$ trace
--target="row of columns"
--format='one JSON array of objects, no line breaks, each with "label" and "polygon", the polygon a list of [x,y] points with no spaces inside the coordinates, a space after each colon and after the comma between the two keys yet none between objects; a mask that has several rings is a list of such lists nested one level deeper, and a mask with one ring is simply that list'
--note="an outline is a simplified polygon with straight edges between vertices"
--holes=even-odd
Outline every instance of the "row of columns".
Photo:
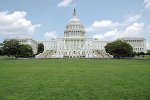
[{"label": "row of columns", "polygon": [[84,36],[84,32],[82,31],[70,31],[72,32],[66,31],[65,33],[65,37],[80,36],[82,36],[80,37]]},{"label": "row of columns", "polygon": [[64,45],[65,49],[83,49],[84,45],[84,40],[80,40],[79,39],[75,40],[64,40]]}]

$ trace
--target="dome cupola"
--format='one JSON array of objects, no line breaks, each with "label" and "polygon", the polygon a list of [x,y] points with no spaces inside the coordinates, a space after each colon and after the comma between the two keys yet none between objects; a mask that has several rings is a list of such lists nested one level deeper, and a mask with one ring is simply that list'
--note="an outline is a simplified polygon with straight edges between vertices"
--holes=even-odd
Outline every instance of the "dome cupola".
[{"label": "dome cupola", "polygon": [[76,9],[74,9],[73,15],[71,19],[70,18],[68,25],[67,23],[66,29],[64,33],[64,37],[84,37],[85,34],[84,27],[81,22],[77,17]]}]

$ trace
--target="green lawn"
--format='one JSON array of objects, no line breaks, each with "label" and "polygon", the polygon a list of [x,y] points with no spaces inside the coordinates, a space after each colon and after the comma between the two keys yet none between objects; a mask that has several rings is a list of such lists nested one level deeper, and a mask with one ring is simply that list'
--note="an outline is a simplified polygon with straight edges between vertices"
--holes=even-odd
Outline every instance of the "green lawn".
[{"label": "green lawn", "polygon": [[46,59],[40,60],[42,59],[33,59],[29,60],[0,60],[0,100],[150,100],[150,60],[131,60],[123,59],[125,60],[105,59]]}]

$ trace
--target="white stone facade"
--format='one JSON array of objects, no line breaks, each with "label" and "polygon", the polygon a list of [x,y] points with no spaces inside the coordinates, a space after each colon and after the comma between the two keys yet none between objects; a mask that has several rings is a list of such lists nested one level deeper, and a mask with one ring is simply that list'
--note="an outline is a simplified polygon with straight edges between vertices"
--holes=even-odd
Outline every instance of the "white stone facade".
[{"label": "white stone facade", "polygon": [[[62,38],[53,39],[49,41],[45,41],[43,42],[44,48],[44,52],[36,56],[36,58],[112,58],[112,56],[105,52],[105,47],[107,44],[108,43],[112,41],[102,41],[97,39],[91,38],[87,38],[85,37],[86,31],[85,33],[84,27],[81,22],[77,17],[77,15],[75,9],[72,17],[69,22],[66,26],[66,28],[64,32],[64,37]],[[124,38],[120,39],[130,44],[135,52],[146,52],[146,40],[143,38],[134,38],[128,37],[130,38]],[[37,53],[38,43],[32,39],[28,38],[18,38],[20,39],[15,39],[17,40],[22,44],[27,44],[31,46],[33,50],[34,55],[35,54]]]},{"label": "white stone facade", "polygon": [[76,15],[76,11],[74,10],[73,16],[69,22],[66,27],[66,30],[64,32],[64,38],[58,38],[54,40],[49,41],[45,41],[43,42],[44,46],[44,52],[48,51],[53,50],[55,51],[53,55],[53,57],[60,58],[65,57],[74,58],[79,57],[79,58],[83,57],[90,58],[94,58],[96,56],[93,51],[94,50],[104,50],[105,52],[104,46],[109,42],[107,41],[102,41],[91,38],[87,38],[85,37],[86,31],[85,33],[84,27],[81,22],[77,17]]},{"label": "white stone facade", "polygon": [[[105,48],[106,44],[110,42],[111,41],[102,41],[97,39],[91,38],[87,38],[85,37],[86,31],[85,33],[84,27],[79,19],[77,17],[75,9],[72,17],[68,24],[67,23],[66,28],[64,32],[64,36],[63,38],[59,38],[48,41],[44,41],[43,43],[44,45],[44,52],[36,57],[39,58],[75,58],[110,58],[113,57],[105,52]],[[123,38],[121,39],[129,43],[133,47],[135,52],[144,52],[146,49],[145,43],[145,39],[135,38]]]},{"label": "white stone facade", "polygon": [[146,52],[146,40],[143,38],[139,38],[135,37],[137,38],[125,37],[123,38],[122,39],[122,40],[128,43],[133,47],[133,51],[136,52]]}]

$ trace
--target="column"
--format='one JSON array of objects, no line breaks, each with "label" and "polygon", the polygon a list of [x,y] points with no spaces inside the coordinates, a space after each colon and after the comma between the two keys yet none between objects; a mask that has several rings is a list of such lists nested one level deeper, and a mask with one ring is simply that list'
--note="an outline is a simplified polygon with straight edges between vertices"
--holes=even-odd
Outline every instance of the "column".
[{"label": "column", "polygon": [[77,38],[76,40],[76,50],[77,48]]}]

